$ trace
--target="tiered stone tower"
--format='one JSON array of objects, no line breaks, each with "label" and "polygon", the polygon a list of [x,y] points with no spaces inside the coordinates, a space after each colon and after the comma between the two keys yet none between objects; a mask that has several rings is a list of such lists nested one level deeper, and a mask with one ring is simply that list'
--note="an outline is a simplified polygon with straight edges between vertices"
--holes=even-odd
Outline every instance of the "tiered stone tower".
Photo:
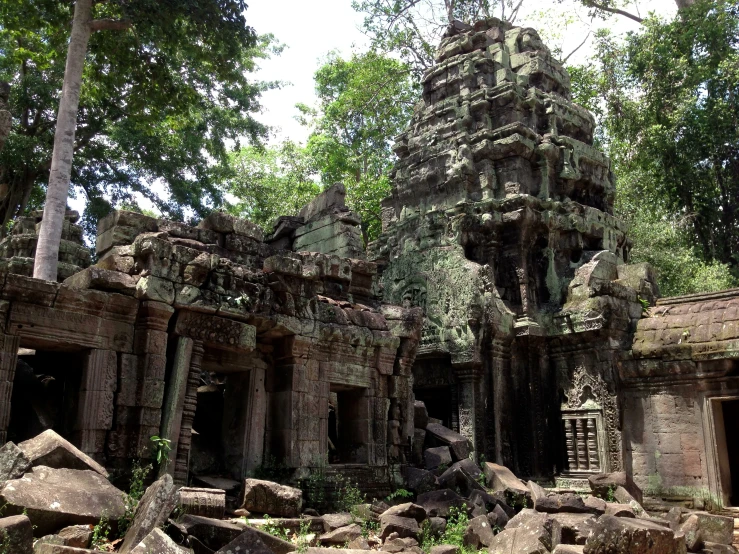
[{"label": "tiered stone tower", "polygon": [[624,224],[613,215],[614,183],[608,158],[593,146],[594,119],[589,112],[571,101],[569,76],[532,29],[516,28],[494,18],[470,26],[458,22],[449,27],[439,48],[435,66],[423,76],[423,94],[407,131],[397,139],[395,150],[399,158],[393,172],[392,196],[383,201],[383,234],[371,247],[370,258],[383,266],[384,301],[425,308],[426,325],[413,372],[416,397],[425,401],[431,414],[471,437],[478,452],[509,466],[518,474],[543,477],[561,473],[578,477],[600,469],[621,469],[621,450],[613,364],[642,308],[637,295],[651,300],[654,295],[649,268],[626,266],[629,247]]}]

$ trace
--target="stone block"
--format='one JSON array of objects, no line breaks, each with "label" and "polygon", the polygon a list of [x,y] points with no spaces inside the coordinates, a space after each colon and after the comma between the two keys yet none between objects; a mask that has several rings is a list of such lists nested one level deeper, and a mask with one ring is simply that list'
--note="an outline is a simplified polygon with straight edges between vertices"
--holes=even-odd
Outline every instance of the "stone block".
[{"label": "stone block", "polygon": [[443,444],[449,446],[452,455],[455,460],[463,460],[469,457],[472,447],[469,439],[439,424],[433,423],[429,423],[426,428],[427,434]]},{"label": "stone block", "polygon": [[0,552],[6,552],[9,554],[33,554],[33,527],[30,519],[25,515],[17,515],[13,516],[0,518]]},{"label": "stone block", "polygon": [[32,466],[45,466],[50,468],[63,469],[92,470],[107,478],[108,474],[105,468],[51,429],[49,429],[35,437],[19,444],[18,447],[31,462]]},{"label": "stone block", "polygon": [[470,520],[464,534],[463,541],[465,546],[477,550],[482,546],[487,547],[491,545],[494,539],[494,533],[487,516],[479,516]]},{"label": "stone block", "polygon": [[174,508],[176,503],[175,488],[171,475],[166,474],[148,487],[138,504],[132,521],[119,550],[120,554],[127,554],[132,551],[156,528],[164,524]]},{"label": "stone block", "polygon": [[388,516],[395,516],[415,519],[420,525],[427,517],[426,511],[423,507],[411,502],[409,502],[390,507],[379,517]]},{"label": "stone block", "polygon": [[155,528],[134,548],[131,550],[131,554],[187,554],[189,550],[179,546],[159,528]]},{"label": "stone block", "polygon": [[246,479],[244,483],[244,493],[241,507],[253,513],[258,513],[281,517],[296,517],[300,514],[302,503],[302,490],[263,480],[251,479]]},{"label": "stone block", "polygon": [[593,494],[603,499],[605,499],[612,495],[616,488],[620,486],[627,490],[638,502],[642,502],[642,491],[634,482],[632,478],[625,471],[606,474],[599,474],[588,477],[588,482]]},{"label": "stone block", "polygon": [[449,447],[445,446],[431,448],[424,450],[424,461],[426,469],[431,470],[439,468],[441,466],[447,466],[452,463],[452,459]]},{"label": "stone block", "polygon": [[605,552],[616,554],[686,554],[686,542],[682,535],[676,536],[674,532],[668,528],[646,521],[628,518],[619,518],[603,514],[594,524],[584,546],[584,554],[599,554]]},{"label": "stone block", "polygon": [[332,546],[343,545],[362,536],[362,528],[357,523],[353,523],[346,526],[341,527],[328,532],[324,533],[318,537],[318,540],[321,545]]},{"label": "stone block", "polygon": [[175,290],[172,282],[153,276],[141,277],[136,284],[135,297],[140,300],[147,300],[160,302],[171,305],[174,301],[175,297]]},{"label": "stone block", "polygon": [[32,464],[27,455],[16,445],[12,442],[6,442],[0,449],[0,487],[8,480],[21,478],[24,473],[30,469]]},{"label": "stone block", "polygon": [[206,488],[182,487],[177,494],[177,503],[183,513],[218,519],[223,518],[225,511],[226,494],[225,490]]},{"label": "stone block", "polygon": [[[256,529],[246,528],[241,534],[232,541],[225,545],[216,552],[216,554],[235,554],[239,553],[250,554],[278,554],[278,549],[269,548],[265,543],[263,539],[265,534]],[[286,542],[273,536],[271,542],[279,541],[282,543]]]},{"label": "stone block", "polygon": [[428,517],[448,517],[452,507],[462,509],[467,507],[467,502],[457,493],[449,489],[444,489],[436,491],[432,491],[418,495],[415,503],[424,508]]},{"label": "stone block", "polygon": [[65,526],[76,524],[96,524],[103,516],[115,522],[125,514],[124,493],[112,485],[99,473],[89,470],[57,469],[37,465],[20,479],[7,481],[0,491],[0,502],[6,504],[6,514],[27,514],[36,529],[37,533],[41,535],[56,531]]},{"label": "stone block", "polygon": [[391,515],[383,515],[380,519],[380,537],[385,541],[390,534],[396,533],[399,538],[410,538],[417,539],[420,532],[420,528],[416,520],[412,518],[402,517]]}]

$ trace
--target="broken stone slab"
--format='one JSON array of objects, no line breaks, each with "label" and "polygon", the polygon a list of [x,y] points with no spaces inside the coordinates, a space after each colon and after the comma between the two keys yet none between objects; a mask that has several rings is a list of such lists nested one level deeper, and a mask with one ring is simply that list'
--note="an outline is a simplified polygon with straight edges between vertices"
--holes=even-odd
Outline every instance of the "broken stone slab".
[{"label": "broken stone slab", "polygon": [[49,429],[29,440],[22,442],[18,446],[31,462],[32,466],[44,466],[59,469],[92,470],[107,478],[109,474],[104,467],[55,432]]},{"label": "broken stone slab", "polygon": [[119,550],[120,554],[129,554],[153,529],[163,526],[176,504],[176,492],[172,477],[167,473],[146,489],[135,510],[133,519],[130,525]]},{"label": "broken stone slab", "polygon": [[553,540],[551,526],[547,526],[548,518],[543,514],[535,514],[542,517],[525,517],[519,518],[520,514],[509,522],[508,526],[494,537],[488,549],[489,554],[550,554],[554,542],[558,540]]},{"label": "broken stone slab", "polygon": [[607,505],[606,501],[597,497],[593,496],[587,496],[584,500],[585,506],[589,509],[590,513],[597,515],[601,515],[606,512]]},{"label": "broken stone slab", "polygon": [[263,542],[261,534],[254,529],[247,528],[240,535],[217,551],[217,554],[276,554]]},{"label": "broken stone slab", "polygon": [[[130,296],[135,294],[137,284],[139,280],[138,276],[133,276],[118,270],[93,266],[84,269],[66,278],[63,283],[63,285],[72,289],[82,290],[91,289],[116,292]],[[125,268],[125,260],[117,260],[114,256],[105,263],[110,267],[115,262],[120,262],[118,265]]]},{"label": "broken stone slab", "polygon": [[325,532],[329,532],[342,527],[349,525],[353,522],[353,518],[351,514],[347,513],[337,513],[335,514],[324,514],[322,517],[324,524],[324,528]]},{"label": "broken stone slab", "polygon": [[632,478],[624,471],[619,472],[607,473],[588,476],[588,482],[593,494],[607,501],[615,492],[616,488],[620,486],[627,490],[634,499],[640,503],[643,501],[642,491],[634,482]]},{"label": "broken stone slab", "polygon": [[243,533],[246,527],[234,524],[229,522],[187,514],[180,519],[178,523],[182,526],[189,536],[194,537],[201,542],[207,547],[215,552],[234,540]]},{"label": "broken stone slab", "polygon": [[464,533],[463,542],[465,546],[476,550],[483,546],[487,547],[491,545],[495,535],[487,516],[479,516],[470,520]]},{"label": "broken stone slab", "polygon": [[350,549],[339,549],[327,547],[308,547],[304,552],[304,554],[337,554],[341,553],[346,554],[366,554],[366,550]]},{"label": "broken stone slab", "polygon": [[420,524],[427,518],[426,510],[421,506],[410,502],[394,506],[385,511],[380,517],[381,518],[385,516],[397,516],[405,518],[411,518],[415,520]]},{"label": "broken stone slab", "polygon": [[93,526],[88,524],[89,525],[76,525],[67,527],[59,531],[56,535],[61,540],[64,545],[79,548],[89,548],[93,534]]},{"label": "broken stone slab", "polygon": [[193,476],[193,483],[202,487],[224,490],[228,496],[229,495],[237,492],[241,485],[242,482],[231,479],[215,476]]},{"label": "broken stone slab", "polygon": [[694,516],[697,520],[698,527],[702,538],[704,542],[728,545],[732,544],[734,528],[734,518],[705,512],[692,512],[684,516],[684,521],[688,518]]},{"label": "broken stone slab", "polygon": [[33,554],[33,527],[30,519],[25,515],[18,515],[8,517],[0,518],[0,552],[11,554]]},{"label": "broken stone slab", "polygon": [[244,493],[241,507],[253,513],[268,514],[272,516],[291,517],[296,517],[300,515],[302,503],[302,490],[269,481],[254,479],[246,479],[244,483]]},{"label": "broken stone slab", "polygon": [[360,525],[354,523],[349,525],[341,527],[329,532],[325,533],[317,538],[321,545],[341,545],[351,541],[361,536],[362,532]]},{"label": "broken stone slab", "polygon": [[406,485],[409,489],[417,494],[422,494],[439,488],[438,479],[434,474],[426,470],[408,466],[405,470]]},{"label": "broken stone slab", "polygon": [[653,523],[642,520],[627,518],[618,518],[607,514],[599,517],[593,526],[584,546],[584,554],[686,554],[686,541],[682,535],[676,536],[672,530]]},{"label": "broken stone slab", "polygon": [[447,446],[442,446],[440,447],[428,448],[423,452],[424,463],[427,470],[433,470],[438,468],[441,466],[449,466],[452,462],[452,458],[450,448]]},{"label": "broken stone slab", "polygon": [[596,520],[595,516],[590,514],[559,513],[550,515],[550,518],[558,523],[560,528],[561,542],[568,544],[584,545],[587,538]]},{"label": "broken stone slab", "polygon": [[423,552],[418,546],[418,542],[416,539],[408,537],[404,538],[399,537],[397,533],[391,533],[382,545],[379,551],[386,552],[393,554],[402,553],[424,554]]},{"label": "broken stone slab", "polygon": [[450,545],[446,544],[444,545],[438,545],[434,546],[429,550],[429,554],[460,554],[460,547],[455,545]]},{"label": "broken stone slab", "polygon": [[467,504],[464,498],[452,490],[448,489],[441,489],[443,490],[433,491],[419,495],[416,499],[416,504],[424,508],[428,517],[448,517],[452,508],[454,507],[459,509],[466,508]]},{"label": "broken stone slab", "polygon": [[6,504],[6,514],[14,514],[26,513],[34,526],[36,533],[40,536],[51,533],[65,526],[76,524],[96,524],[104,517],[111,521],[117,521],[125,514],[124,493],[112,485],[97,472],[88,470],[60,469],[38,466],[19,479],[7,481],[0,491],[0,504]]},{"label": "broken stone slab", "polygon": [[[286,530],[298,533],[302,526],[308,525],[309,531],[313,533],[323,533],[329,531],[325,528],[324,519],[320,516],[308,516],[304,514],[299,518],[280,518],[258,519],[254,518],[245,520],[251,526],[260,529],[268,523]],[[236,518],[229,521],[238,525],[243,525],[244,519],[240,518]],[[352,523],[351,519],[345,525]]]},{"label": "broken stone slab", "polygon": [[633,508],[627,504],[621,504],[617,503],[607,502],[606,507],[605,514],[610,515],[617,517],[628,517],[632,518],[636,517]]},{"label": "broken stone slab", "polygon": [[188,550],[178,545],[159,528],[154,528],[131,552],[131,554],[187,554]]},{"label": "broken stone slab", "polygon": [[414,428],[425,430],[429,422],[429,417],[427,409],[424,402],[417,400],[414,403]]},{"label": "broken stone slab", "polygon": [[700,532],[698,518],[693,515],[689,515],[679,527],[679,532],[684,535],[687,549],[690,552],[697,552],[702,549],[704,542]]},{"label": "broken stone slab", "polygon": [[9,480],[19,478],[31,468],[31,461],[25,453],[16,445],[12,442],[8,442],[0,448],[0,486]]},{"label": "broken stone slab", "polygon": [[[295,545],[279,538],[264,531],[257,527],[252,527],[243,520],[235,519],[230,522],[243,530],[252,529],[267,547],[275,554],[288,554],[295,550]],[[293,526],[291,522],[288,526],[277,522],[289,522],[302,521],[297,519],[283,519],[281,520],[275,520],[276,524],[282,526],[287,529],[291,529],[297,533],[301,525]],[[311,531],[319,531],[322,525],[322,520],[318,517],[309,518]],[[304,522],[306,518],[301,518]],[[209,520],[212,521],[220,521],[218,520]]]},{"label": "broken stone slab", "polygon": [[556,546],[552,553],[553,554],[583,554],[584,547],[579,545],[560,544]]},{"label": "broken stone slab", "polygon": [[33,551],[34,554],[104,554],[103,551],[78,548],[59,544],[45,543],[41,543],[37,542]]},{"label": "broken stone slab", "polygon": [[429,423],[426,427],[427,434],[442,444],[449,446],[453,459],[458,461],[468,458],[472,448],[470,441],[465,437],[437,423]]},{"label": "broken stone slab", "polygon": [[506,512],[500,505],[496,505],[493,511],[489,512],[487,516],[491,526],[496,527],[502,530],[505,528],[510,519],[509,515]]},{"label": "broken stone slab", "polygon": [[578,495],[574,493],[564,493],[562,494],[550,493],[545,496],[537,498],[534,502],[534,509],[540,512],[551,513],[587,513],[591,510],[585,504],[582,498]]},{"label": "broken stone slab", "polygon": [[489,462],[486,462],[483,467],[485,479],[488,488],[494,491],[504,493],[508,504],[512,506],[519,505],[527,506],[531,505],[531,492],[507,467]]},{"label": "broken stone slab", "polygon": [[617,486],[613,494],[613,495],[618,503],[629,505],[633,510],[637,517],[647,514],[645,510],[637,500],[622,486]]},{"label": "broken stone slab", "polygon": [[462,495],[468,497],[474,490],[485,491],[484,487],[460,466],[459,461],[443,473],[438,479],[440,487],[451,489],[459,491]]},{"label": "broken stone slab", "polygon": [[703,544],[703,549],[700,554],[735,554],[739,553],[738,549],[731,545],[727,545],[707,542]]},{"label": "broken stone slab", "polygon": [[182,487],[177,494],[177,503],[183,513],[196,515],[218,519],[223,518],[225,511],[226,494],[224,490],[206,488]]},{"label": "broken stone slab", "polygon": [[380,519],[380,536],[384,541],[391,534],[396,532],[399,538],[410,538],[417,539],[420,532],[419,526],[416,520],[412,518],[389,515],[383,515]]},{"label": "broken stone slab", "polygon": [[371,550],[369,543],[365,538],[360,536],[346,544],[346,549],[353,550],[361,550],[366,551]]}]

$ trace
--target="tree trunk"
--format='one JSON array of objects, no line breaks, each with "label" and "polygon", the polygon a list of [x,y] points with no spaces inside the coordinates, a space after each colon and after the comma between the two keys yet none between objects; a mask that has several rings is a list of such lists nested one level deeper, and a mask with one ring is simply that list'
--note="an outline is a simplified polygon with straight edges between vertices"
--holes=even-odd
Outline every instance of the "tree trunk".
[{"label": "tree trunk", "polygon": [[678,9],[680,9],[693,5],[695,2],[695,0],[675,0],[677,5]]},{"label": "tree trunk", "polygon": [[40,232],[37,245],[33,277],[49,281],[56,281],[57,277],[58,255],[70,182],[77,117],[84,64],[88,44],[91,33],[92,9],[92,0],[76,0],[71,35],[66,63],[62,93],[59,106],[50,174]]}]

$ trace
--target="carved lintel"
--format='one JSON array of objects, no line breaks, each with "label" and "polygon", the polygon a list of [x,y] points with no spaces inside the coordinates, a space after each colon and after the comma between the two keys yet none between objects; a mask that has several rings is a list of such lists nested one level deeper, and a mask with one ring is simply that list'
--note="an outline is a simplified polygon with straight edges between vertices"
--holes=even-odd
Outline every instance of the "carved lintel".
[{"label": "carved lintel", "polygon": [[212,346],[237,351],[252,351],[256,345],[256,327],[244,323],[212,315],[189,311],[183,311],[178,314],[175,329],[175,333]]}]

